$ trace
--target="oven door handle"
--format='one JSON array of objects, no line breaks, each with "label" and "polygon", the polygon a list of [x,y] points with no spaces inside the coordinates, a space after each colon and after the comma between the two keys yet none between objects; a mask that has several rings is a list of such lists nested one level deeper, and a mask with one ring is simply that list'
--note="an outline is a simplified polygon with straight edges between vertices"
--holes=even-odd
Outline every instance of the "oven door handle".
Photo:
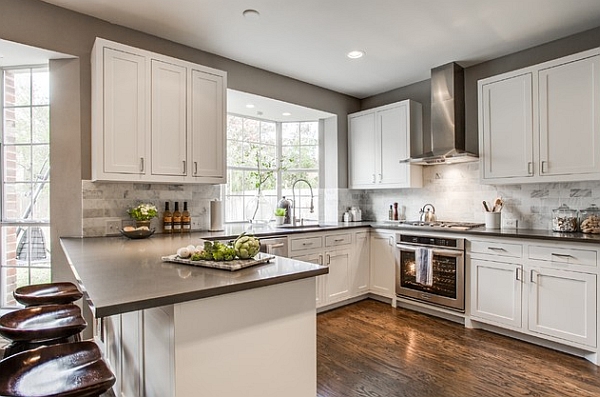
[{"label": "oven door handle", "polygon": [[[456,257],[460,257],[464,255],[464,252],[460,250],[450,250],[434,248],[431,248],[434,255],[440,255]],[[421,247],[407,245],[397,244],[396,243],[396,247],[400,250],[406,250],[416,252],[417,248]],[[425,248],[430,248],[428,247],[422,247]]]}]

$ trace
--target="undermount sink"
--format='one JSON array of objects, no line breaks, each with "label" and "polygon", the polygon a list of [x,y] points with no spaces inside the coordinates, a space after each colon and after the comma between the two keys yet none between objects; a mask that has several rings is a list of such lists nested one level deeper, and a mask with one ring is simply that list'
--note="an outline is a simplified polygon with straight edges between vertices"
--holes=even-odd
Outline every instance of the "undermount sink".
[{"label": "undermount sink", "polygon": [[320,225],[315,223],[315,224],[309,223],[311,224],[300,224],[296,225],[288,224],[277,225],[278,228],[291,229],[311,228],[316,228],[320,227]]}]

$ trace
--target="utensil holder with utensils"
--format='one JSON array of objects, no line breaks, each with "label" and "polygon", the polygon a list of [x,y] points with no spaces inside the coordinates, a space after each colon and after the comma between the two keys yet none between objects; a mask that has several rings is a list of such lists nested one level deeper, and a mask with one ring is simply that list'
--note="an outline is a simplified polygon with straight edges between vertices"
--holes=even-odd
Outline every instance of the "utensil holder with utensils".
[{"label": "utensil holder with utensils", "polygon": [[488,229],[501,229],[501,211],[503,207],[503,199],[499,197],[494,200],[493,205],[490,204],[484,200],[483,205],[485,213],[485,227]]}]

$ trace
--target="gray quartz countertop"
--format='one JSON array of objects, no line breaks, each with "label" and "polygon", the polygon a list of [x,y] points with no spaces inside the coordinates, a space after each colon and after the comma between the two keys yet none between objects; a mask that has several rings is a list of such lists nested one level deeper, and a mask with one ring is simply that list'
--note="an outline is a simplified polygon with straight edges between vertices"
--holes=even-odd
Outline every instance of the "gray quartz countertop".
[{"label": "gray quartz countertop", "polygon": [[551,241],[594,243],[600,243],[600,235],[579,233],[563,233],[542,229],[517,229],[513,228],[501,229],[487,229],[483,226],[468,230],[464,230],[433,228],[426,228],[403,225],[403,223],[391,222],[362,221],[364,222],[352,222],[322,223],[318,226],[292,229],[273,226],[254,228],[247,224],[227,224],[224,231],[216,232],[198,232],[201,237],[208,239],[224,239],[233,238],[243,232],[251,233],[259,237],[272,236],[281,236],[312,232],[331,231],[367,227],[381,229],[396,230],[406,232],[420,232],[425,231],[439,233],[456,233],[470,236],[537,239]]},{"label": "gray quartz countertop", "polygon": [[61,244],[77,280],[80,282],[95,317],[99,318],[122,313],[184,302],[224,294],[312,277],[328,273],[327,267],[285,258],[277,257],[268,263],[258,265],[235,271],[220,270],[166,262],[162,262],[161,257],[175,253],[178,248],[191,244],[198,245],[201,241],[201,233],[178,235],[155,235],[147,239],[137,240],[130,240],[124,237],[96,237],[92,238],[64,237],[60,239]]},{"label": "gray quartz countertop", "polygon": [[488,229],[482,226],[467,230],[446,229],[405,226],[401,224],[392,224],[384,222],[373,222],[369,225],[374,228],[378,228],[402,231],[406,233],[411,232],[420,232],[425,231],[435,233],[451,233],[471,236],[513,238],[522,239],[536,239],[550,241],[556,241],[586,243],[591,243],[596,244],[600,243],[600,235],[596,234],[586,234],[578,232],[574,233],[564,233],[541,229],[517,229],[513,228],[501,229]]}]

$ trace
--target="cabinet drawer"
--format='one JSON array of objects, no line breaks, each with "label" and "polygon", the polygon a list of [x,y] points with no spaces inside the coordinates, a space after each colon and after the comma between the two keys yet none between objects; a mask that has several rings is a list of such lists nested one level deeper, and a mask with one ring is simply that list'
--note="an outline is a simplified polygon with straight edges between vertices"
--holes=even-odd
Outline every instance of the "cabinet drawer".
[{"label": "cabinet drawer", "polygon": [[597,266],[597,251],[593,250],[577,249],[571,248],[555,247],[537,246],[531,245],[529,248],[528,259],[547,261],[566,264],[588,266]]},{"label": "cabinet drawer", "polygon": [[349,233],[345,234],[343,234],[331,235],[325,236],[325,246],[328,247],[344,245],[348,245],[352,243],[352,235]]},{"label": "cabinet drawer", "polygon": [[521,244],[517,244],[502,242],[476,241],[471,241],[471,253],[477,253],[488,254],[505,257],[522,258],[523,247]]},{"label": "cabinet drawer", "polygon": [[318,249],[322,247],[322,237],[309,237],[305,238],[293,239],[291,241],[291,252],[312,249]]}]

